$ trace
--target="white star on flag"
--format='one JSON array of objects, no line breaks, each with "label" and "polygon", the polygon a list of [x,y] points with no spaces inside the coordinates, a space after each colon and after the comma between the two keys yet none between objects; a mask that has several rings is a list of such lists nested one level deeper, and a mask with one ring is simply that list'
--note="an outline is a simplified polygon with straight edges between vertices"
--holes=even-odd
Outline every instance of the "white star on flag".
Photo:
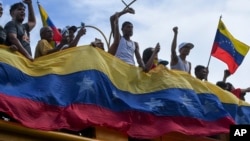
[{"label": "white star on flag", "polygon": [[218,110],[215,105],[217,104],[214,102],[208,101],[206,100],[204,104],[204,110],[205,114],[206,114],[212,111],[212,112],[216,111],[214,112],[218,112]]},{"label": "white star on flag", "polygon": [[149,106],[150,110],[151,110],[156,107],[163,107],[164,105],[164,103],[160,100],[156,100],[155,98],[151,98],[149,102],[145,102],[145,104]]},{"label": "white star on flag", "polygon": [[238,123],[245,124],[249,123],[247,120],[247,116],[243,115],[242,116],[238,116],[238,119],[236,120]]},{"label": "white star on flag", "polygon": [[193,100],[189,98],[185,93],[182,98],[181,96],[181,100],[182,100],[184,105],[188,107],[193,107]]},{"label": "white star on flag", "polygon": [[95,81],[91,80],[92,79],[86,76],[84,76],[82,81],[78,82],[77,81],[77,85],[79,85],[80,86],[79,93],[81,93],[86,90],[90,90],[90,91],[94,92],[94,88],[91,86],[95,83],[93,82]]}]

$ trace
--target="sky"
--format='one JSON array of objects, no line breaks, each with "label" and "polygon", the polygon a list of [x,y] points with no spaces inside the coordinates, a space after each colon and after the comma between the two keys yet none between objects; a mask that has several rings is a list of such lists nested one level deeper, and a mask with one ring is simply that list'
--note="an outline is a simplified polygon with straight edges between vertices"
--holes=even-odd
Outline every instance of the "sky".
[{"label": "sky", "polygon": [[[170,56],[171,44],[173,37],[173,27],[178,26],[179,30],[178,33],[177,44],[184,42],[190,42],[194,44],[194,47],[186,59],[192,63],[192,68],[191,73],[194,77],[194,69],[196,65],[202,65],[207,66],[217,27],[220,16],[222,16],[222,20],[230,33],[237,39],[250,46],[250,20],[249,16],[250,10],[250,0],[188,0],[137,0],[130,6],[135,10],[135,14],[127,14],[120,17],[119,22],[120,26],[125,21],[129,21],[133,23],[134,29],[134,33],[131,39],[138,42],[140,47],[140,54],[148,47],[154,47],[159,42],[161,47],[158,58],[170,61]],[[100,38],[105,44],[105,50],[107,50],[105,39],[109,40],[110,32],[110,28],[109,17],[115,13],[121,11],[125,6],[121,0],[39,0],[41,6],[45,9],[55,26],[59,28],[73,25],[80,26],[82,21],[87,25],[93,26],[101,30],[105,37],[95,29],[91,28],[87,28],[87,33],[83,36],[78,44],[79,46],[88,44],[96,38]],[[250,87],[249,75],[250,65],[250,53],[248,53],[243,62],[234,74],[229,77],[227,81],[232,83],[237,88],[245,88]],[[222,80],[224,71],[228,65],[213,57],[212,56],[209,65],[209,70],[208,81],[215,83]],[[31,45],[33,54],[37,43],[40,38],[39,35],[39,31],[42,26],[42,23],[36,0],[33,0],[33,5],[37,22],[36,26],[31,32]],[[21,1],[15,0],[2,0],[4,11],[3,15],[0,19],[0,24],[2,26],[12,19],[9,14],[9,9],[12,4]],[[247,102],[250,102],[250,92],[245,97]],[[124,0],[125,3],[129,3],[134,0]],[[26,22],[27,18],[23,21]]]}]

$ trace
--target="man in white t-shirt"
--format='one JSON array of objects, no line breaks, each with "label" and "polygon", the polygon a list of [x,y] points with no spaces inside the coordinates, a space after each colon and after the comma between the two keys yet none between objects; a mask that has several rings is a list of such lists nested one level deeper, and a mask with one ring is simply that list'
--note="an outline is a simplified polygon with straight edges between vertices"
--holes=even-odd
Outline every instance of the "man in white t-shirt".
[{"label": "man in white t-shirt", "polygon": [[133,34],[133,25],[132,23],[127,21],[122,24],[122,28],[121,29],[123,34],[122,37],[119,31],[119,24],[118,26],[120,16],[125,14],[128,13],[134,14],[136,12],[131,8],[127,8],[122,11],[116,13],[110,17],[111,27],[114,39],[113,43],[109,49],[108,52],[113,55],[114,55],[123,61],[129,64],[134,65],[135,65],[134,56],[134,54],[140,67],[142,67],[144,70],[144,64],[142,60],[141,56],[139,52],[139,47],[138,43],[131,40],[130,38]]},{"label": "man in white t-shirt", "polygon": [[189,54],[190,50],[195,46],[193,44],[188,42],[184,42],[179,45],[179,55],[177,55],[176,51],[177,41],[178,27],[174,27],[173,29],[174,33],[174,37],[172,42],[171,51],[171,58],[170,65],[171,69],[179,70],[184,71],[190,74],[191,72],[191,62],[187,61],[186,58]]}]

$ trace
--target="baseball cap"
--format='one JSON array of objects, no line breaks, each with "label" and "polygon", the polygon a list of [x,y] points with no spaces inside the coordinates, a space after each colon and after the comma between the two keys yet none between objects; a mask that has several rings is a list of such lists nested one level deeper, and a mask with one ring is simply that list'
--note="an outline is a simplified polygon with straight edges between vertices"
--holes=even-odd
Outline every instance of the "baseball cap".
[{"label": "baseball cap", "polygon": [[165,66],[169,64],[170,63],[166,60],[158,59],[158,64],[161,64]]},{"label": "baseball cap", "polygon": [[75,26],[71,26],[67,28],[69,29],[67,30],[73,30],[71,31],[75,32],[77,31],[77,27]]},{"label": "baseball cap", "polygon": [[184,42],[179,45],[179,50],[184,47],[189,47],[191,49],[195,46],[191,43],[187,42]]}]

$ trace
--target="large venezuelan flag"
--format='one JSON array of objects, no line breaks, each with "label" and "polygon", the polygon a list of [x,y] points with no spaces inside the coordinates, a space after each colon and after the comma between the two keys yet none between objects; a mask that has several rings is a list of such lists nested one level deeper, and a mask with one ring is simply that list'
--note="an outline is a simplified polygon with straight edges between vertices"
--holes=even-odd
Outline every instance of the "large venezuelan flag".
[{"label": "large venezuelan flag", "polygon": [[62,38],[62,37],[56,26],[55,26],[49,17],[47,13],[43,7],[39,4],[38,5],[38,6],[40,13],[43,25],[43,26],[47,26],[51,27],[51,30],[52,28],[54,34],[53,38],[55,42],[60,42]]},{"label": "large venezuelan flag", "polygon": [[249,50],[249,46],[241,42],[233,37],[227,29],[221,19],[219,21],[218,27],[215,38],[212,50],[211,55],[217,58],[227,64],[229,70],[232,75],[237,69],[243,61],[244,57],[245,57]]},{"label": "large venezuelan flag", "polygon": [[67,129],[76,131],[91,126],[101,126],[117,130],[132,137],[136,137],[150,139],[166,134],[173,131],[180,132],[189,135],[211,135],[229,132],[229,126],[236,123],[250,124],[250,105],[231,94],[208,82],[203,82],[184,72],[170,70],[162,66],[156,68],[148,73],[144,73],[140,68],[126,64],[115,57],[99,49],[88,46],[83,46],[60,51],[46,56],[40,57],[31,62],[20,54],[15,54],[11,52],[4,46],[0,46],[0,112],[6,113],[25,126],[36,129],[49,130]]}]

